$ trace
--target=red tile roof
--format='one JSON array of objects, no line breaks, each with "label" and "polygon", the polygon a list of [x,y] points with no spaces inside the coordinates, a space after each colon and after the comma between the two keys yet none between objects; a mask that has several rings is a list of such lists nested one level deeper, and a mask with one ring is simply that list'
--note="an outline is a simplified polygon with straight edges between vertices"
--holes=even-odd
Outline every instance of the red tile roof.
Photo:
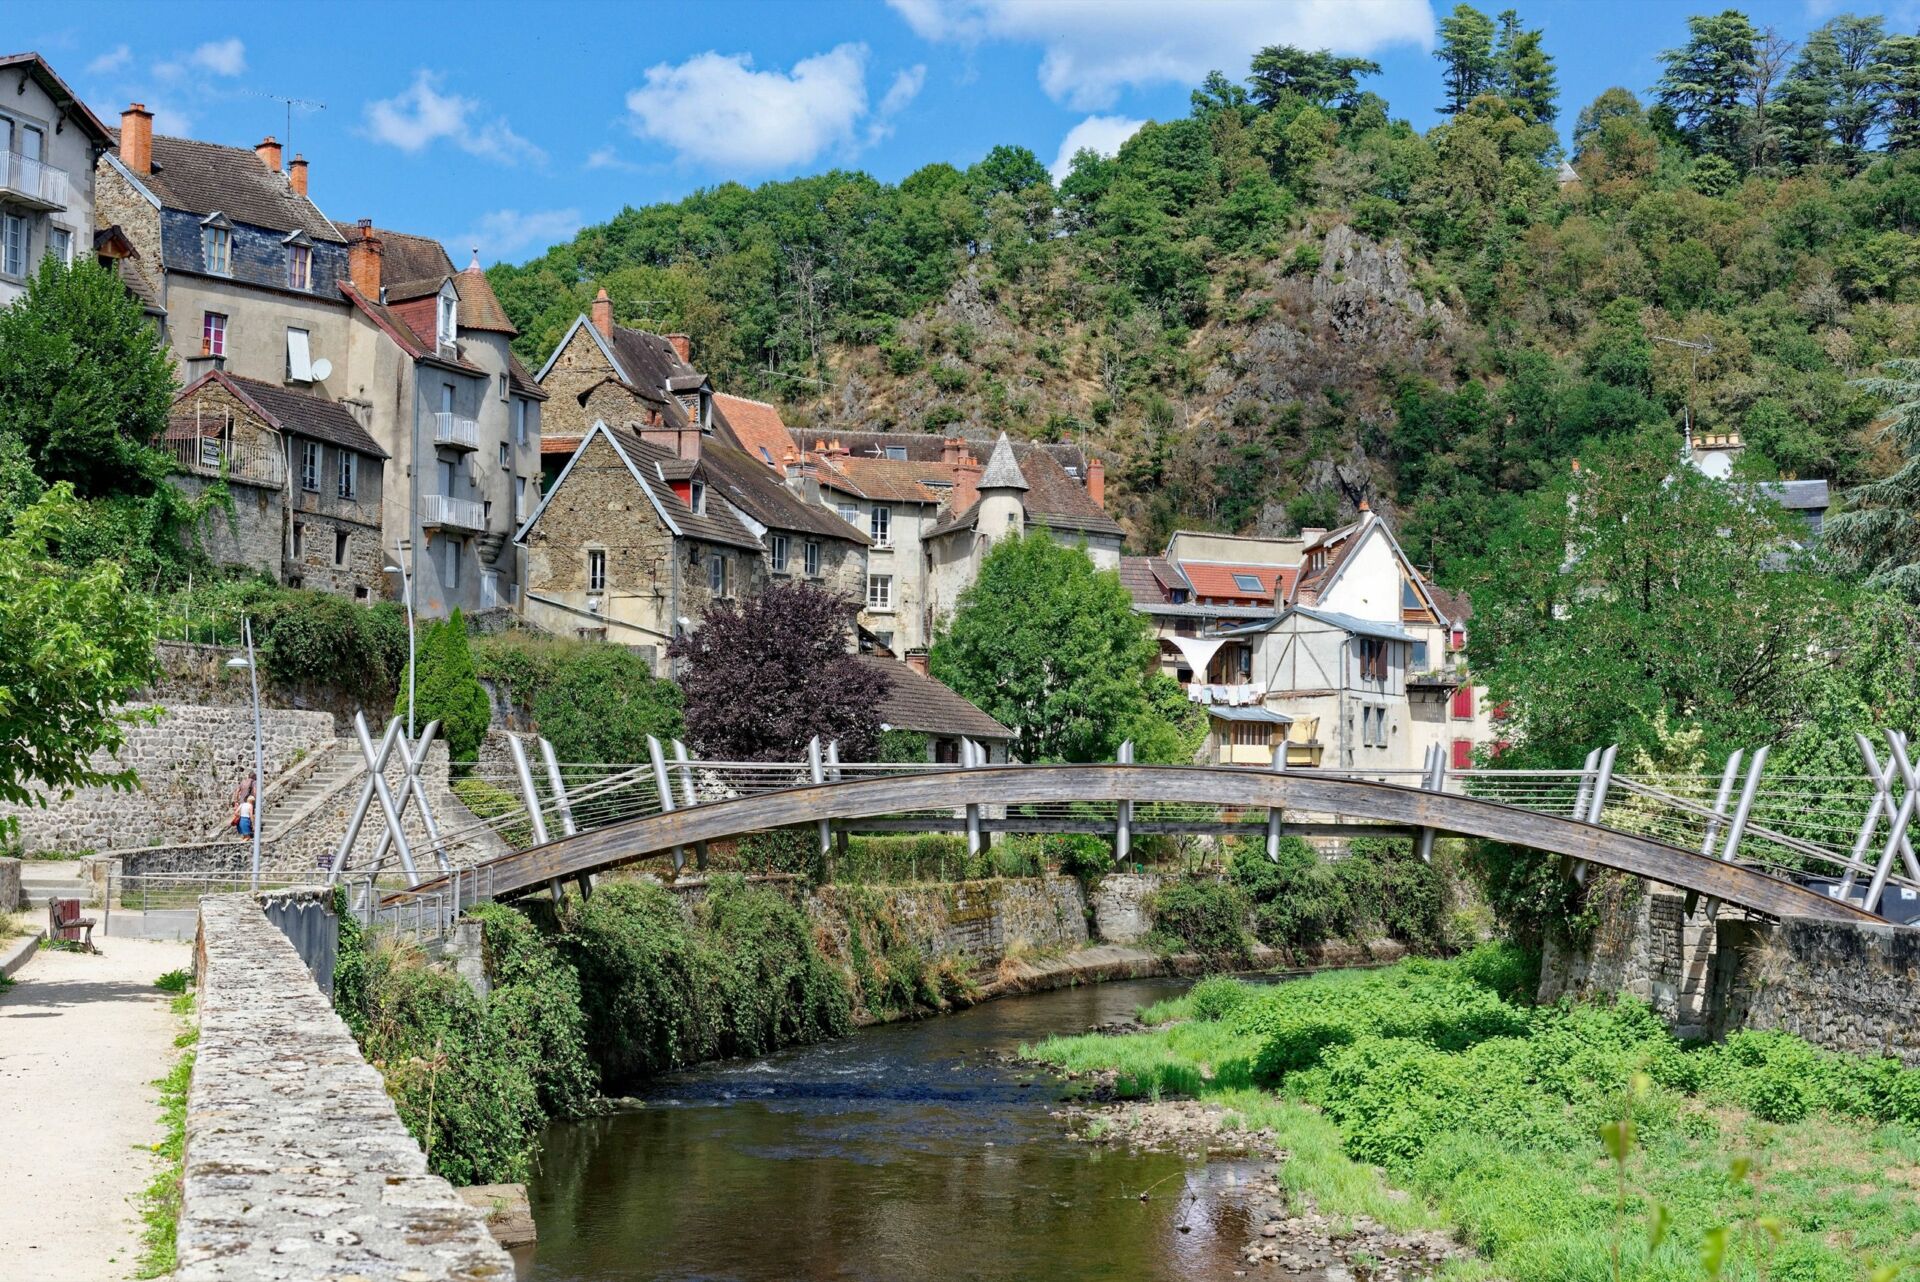
[{"label": "red tile roof", "polygon": [[[1216,602],[1229,601],[1256,603],[1276,600],[1276,589],[1283,599],[1297,576],[1299,567],[1210,563],[1186,561],[1181,563],[1180,568],[1192,586],[1195,600]],[[1259,592],[1246,590],[1235,582],[1235,575],[1250,576],[1260,582]]]},{"label": "red tile roof", "polygon": [[751,457],[777,470],[781,470],[783,457],[793,448],[793,441],[776,407],[765,402],[723,393],[715,392],[714,402],[743,450]]}]

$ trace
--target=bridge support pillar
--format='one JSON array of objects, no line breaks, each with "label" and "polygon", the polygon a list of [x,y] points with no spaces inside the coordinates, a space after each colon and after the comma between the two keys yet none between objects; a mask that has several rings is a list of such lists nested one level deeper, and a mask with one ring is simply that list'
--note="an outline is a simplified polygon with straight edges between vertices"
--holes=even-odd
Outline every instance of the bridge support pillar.
[{"label": "bridge support pillar", "polygon": [[[690,808],[698,804],[692,766],[687,748],[683,741],[676,739],[673,743],[675,766],[681,773],[682,795],[685,804]],[[696,871],[704,871],[708,864],[708,844],[704,841],[697,841],[694,846]]]},{"label": "bridge support pillar", "polygon": [[[817,786],[824,784],[826,777],[823,760],[822,747],[819,737],[815,736],[809,741],[807,766],[812,783]],[[818,823],[819,856],[824,863],[831,855],[831,820],[823,818]]]},{"label": "bridge support pillar", "polygon": [[[977,856],[983,848],[984,834],[981,819],[981,808],[976,802],[965,806],[965,818],[968,850],[969,856]],[[959,745],[962,769],[976,769],[983,763],[983,750],[972,739],[963,737]]]},{"label": "bridge support pillar", "polygon": [[[1444,790],[1446,774],[1446,750],[1436,742],[1428,748],[1421,787],[1429,791],[1439,792]],[[1417,854],[1426,863],[1431,863],[1435,830],[1429,827],[1421,829],[1416,845]]]},{"label": "bridge support pillar", "polygon": [[329,868],[328,884],[332,884],[339,879],[374,800],[373,779],[384,770],[400,733],[401,719],[393,718],[389,723],[378,748],[369,761],[369,772],[356,807],[350,815],[346,831]]},{"label": "bridge support pillar", "polygon": [[[676,809],[672,785],[661,743],[656,737],[649,735],[647,740],[651,763],[662,812],[669,812]],[[673,864],[676,874],[684,867],[685,861],[684,847],[674,846],[672,853]]]}]

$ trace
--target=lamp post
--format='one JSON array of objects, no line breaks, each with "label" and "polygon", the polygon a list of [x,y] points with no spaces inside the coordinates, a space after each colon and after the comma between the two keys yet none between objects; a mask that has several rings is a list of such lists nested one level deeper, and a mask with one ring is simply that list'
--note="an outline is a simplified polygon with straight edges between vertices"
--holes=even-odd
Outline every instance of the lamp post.
[{"label": "lamp post", "polygon": [[251,832],[251,889],[256,892],[259,888],[261,861],[263,776],[264,772],[263,734],[257,664],[251,635],[250,618],[243,620],[243,632],[247,652],[244,658],[236,656],[226,661],[228,669],[247,669],[250,675],[254,729],[254,767],[251,794],[252,809]]},{"label": "lamp post", "polygon": [[408,661],[407,734],[410,744],[414,739],[415,668],[416,663],[415,622],[412,577],[408,570],[400,564],[400,558],[396,555],[394,562],[384,567],[385,573],[398,575],[402,578],[404,603],[408,625]]}]

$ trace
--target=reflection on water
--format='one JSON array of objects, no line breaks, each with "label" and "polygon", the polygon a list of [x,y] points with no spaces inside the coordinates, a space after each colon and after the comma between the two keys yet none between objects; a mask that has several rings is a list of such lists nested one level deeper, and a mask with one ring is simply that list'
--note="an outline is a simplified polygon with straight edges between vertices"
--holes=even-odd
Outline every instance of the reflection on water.
[{"label": "reflection on water", "polygon": [[647,1108],[552,1128],[545,1140],[543,1170],[529,1189],[541,1242],[519,1260],[525,1282],[634,1282],[639,1279],[1048,1279],[1204,1279],[1232,1277],[1248,1234],[1248,1184],[1262,1173],[1253,1162],[1201,1164],[1174,1154],[1136,1154],[1073,1143],[1048,1109],[1062,1092],[1048,1077],[997,1063],[991,1052],[1122,1016],[1185,987],[1178,981],[1138,981],[999,1001],[947,1018],[867,1030],[843,1041],[699,1069],[662,1082],[646,1096]]}]

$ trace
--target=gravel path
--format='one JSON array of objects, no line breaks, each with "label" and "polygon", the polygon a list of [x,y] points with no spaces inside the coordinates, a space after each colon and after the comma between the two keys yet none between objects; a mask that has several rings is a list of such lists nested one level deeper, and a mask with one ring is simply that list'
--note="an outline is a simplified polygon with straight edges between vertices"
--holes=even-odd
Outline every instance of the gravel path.
[{"label": "gravel path", "polygon": [[169,996],[152,986],[159,974],[191,965],[191,948],[184,943],[96,937],[102,956],[41,951],[16,975],[15,987],[0,996],[0,1278],[12,1282],[73,1282],[129,1278],[137,1262],[140,1225],[135,1199],[155,1171],[155,1159],[141,1150],[161,1138],[154,1082],[172,1066],[179,1023],[169,1010]]}]

